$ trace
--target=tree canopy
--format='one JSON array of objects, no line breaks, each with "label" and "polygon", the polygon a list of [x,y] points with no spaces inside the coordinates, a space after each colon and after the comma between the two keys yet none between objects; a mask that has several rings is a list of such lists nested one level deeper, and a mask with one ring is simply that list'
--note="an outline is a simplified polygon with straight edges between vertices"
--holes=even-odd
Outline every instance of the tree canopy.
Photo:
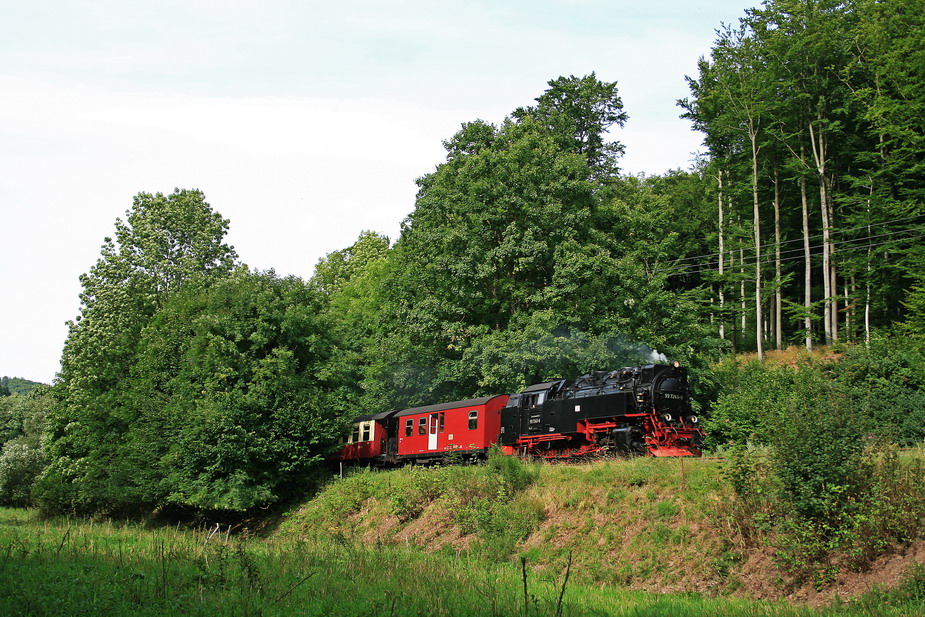
[{"label": "tree canopy", "polygon": [[200,191],[178,189],[169,195],[138,193],[124,220],[117,218],[115,238],[104,238],[100,257],[88,273],[81,276],[80,315],[69,324],[56,391],[57,402],[48,418],[50,464],[40,485],[55,492],[55,500],[68,508],[91,509],[119,501],[110,479],[119,466],[112,464],[139,412],[128,399],[130,374],[136,361],[142,331],[169,297],[192,280],[222,277],[231,271],[237,254],[223,241],[229,222],[211,209]]}]

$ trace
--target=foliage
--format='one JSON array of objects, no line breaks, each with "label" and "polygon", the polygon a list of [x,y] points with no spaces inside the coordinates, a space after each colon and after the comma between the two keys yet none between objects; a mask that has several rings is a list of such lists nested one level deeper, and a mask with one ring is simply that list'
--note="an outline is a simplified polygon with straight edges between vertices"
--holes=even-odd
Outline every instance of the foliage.
[{"label": "foliage", "polygon": [[918,341],[879,335],[867,346],[848,347],[842,355],[825,359],[799,358],[793,366],[753,362],[743,365],[728,360],[717,367],[713,376],[723,387],[707,426],[714,442],[729,447],[726,476],[735,492],[741,534],[751,542],[768,541],[776,547],[778,563],[798,581],[811,580],[820,586],[827,585],[842,568],[862,569],[882,555],[925,536],[923,489],[916,480],[923,464],[920,455],[901,459],[890,442],[910,443],[921,439],[922,352]]},{"label": "foliage", "polygon": [[776,508],[776,514],[781,517],[775,541],[778,563],[798,581],[811,580],[819,587],[829,584],[842,569],[863,570],[878,558],[925,536],[923,493],[919,480],[925,462],[919,457],[903,461],[891,450],[871,453],[862,464],[863,469],[870,475],[841,486],[850,494],[828,518],[808,518],[796,516],[784,509]]},{"label": "foliage", "polygon": [[[820,422],[833,414],[843,422],[850,421],[853,431],[863,435],[863,440],[910,445],[921,443],[925,435],[925,341],[915,337],[901,337],[888,332],[874,334],[869,344],[846,346],[842,354],[826,357],[798,354],[792,364],[743,362],[730,358],[704,370],[704,377],[717,388],[705,426],[712,446],[724,446],[748,443],[771,444],[782,428],[806,417]],[[811,389],[810,383],[830,388],[829,392]],[[796,417],[787,417],[787,409],[800,410]],[[832,400],[840,402],[837,410],[831,407]],[[824,418],[815,418],[816,413],[822,413]]]},{"label": "foliage", "polygon": [[906,337],[887,331],[873,336],[868,345],[858,345],[848,348],[841,359],[832,364],[832,373],[840,388],[851,401],[851,405],[863,417],[863,428],[868,436],[906,446],[920,444],[925,440],[925,340],[918,337]]},{"label": "foliage", "polygon": [[[920,276],[924,256],[920,242],[924,193],[921,153],[925,137],[922,111],[925,100],[919,86],[923,77],[923,5],[921,0],[820,0],[772,0],[747,11],[737,23],[719,28],[712,52],[698,63],[698,75],[688,78],[691,96],[678,103],[704,137],[713,206],[714,244],[685,269],[709,284],[715,314],[738,350],[756,349],[758,341],[743,332],[755,327],[758,314],[757,294],[780,293],[778,304],[792,307],[790,318],[768,318],[771,332],[780,331],[779,340],[859,340],[875,329],[904,319],[912,332],[919,332]],[[768,282],[760,288],[745,283],[760,275]]]},{"label": "foliage", "polygon": [[41,447],[34,447],[21,438],[9,441],[3,444],[0,454],[0,504],[8,506],[25,506],[31,503],[32,490],[35,480],[45,467],[46,463],[46,458]]},{"label": "foliage", "polygon": [[25,438],[31,446],[39,446],[45,426],[45,418],[53,401],[50,390],[47,386],[33,389],[28,395],[15,394],[0,400],[0,445],[17,438]]},{"label": "foliage", "polygon": [[725,463],[725,475],[734,490],[737,530],[752,545],[769,544],[776,549],[775,560],[796,582],[811,581],[818,587],[827,586],[842,569],[860,570],[867,567],[879,557],[925,536],[925,491],[919,481],[925,462],[919,453],[902,459],[894,448],[868,447],[843,407],[845,400],[831,397],[831,383],[821,383],[812,377],[796,383],[798,392],[816,392],[830,414],[821,414],[804,408],[794,416],[794,409],[787,409],[778,435],[774,438],[769,452],[739,447],[732,450]]},{"label": "foliage", "polygon": [[857,417],[846,403],[846,399],[838,394],[831,380],[816,371],[801,371],[797,375],[775,431],[771,437],[773,466],[781,484],[782,492],[799,518],[819,522],[836,520],[864,498],[870,471],[864,457],[864,442]]},{"label": "foliage", "polygon": [[489,453],[487,465],[489,471],[498,475],[502,480],[504,485],[512,494],[524,490],[537,480],[538,474],[536,470],[529,467],[519,458],[502,454],[499,447],[495,446]]},{"label": "foliage", "polygon": [[368,360],[369,351],[384,343],[383,338],[389,335],[382,331],[380,315],[389,300],[383,296],[383,281],[387,275],[385,267],[389,253],[389,239],[371,232],[363,232],[355,243],[347,249],[329,254],[317,264],[310,285],[320,291],[324,302],[321,317],[330,333],[333,344],[327,368],[333,390],[332,395],[344,409],[376,409],[363,400],[364,392],[371,388],[363,386],[364,366]]},{"label": "foliage", "polygon": [[168,502],[207,508],[242,510],[281,499],[337,442],[343,429],[338,405],[329,403],[322,368],[329,354],[329,344],[317,316],[318,298],[304,282],[293,277],[281,279],[271,273],[238,273],[205,289],[182,293],[165,305],[141,336],[139,362],[135,369],[137,401],[164,401],[147,412],[146,422],[131,432],[145,451],[160,451],[160,483]]},{"label": "foliage", "polygon": [[70,325],[62,356],[62,368],[55,391],[57,402],[48,417],[47,451],[51,464],[38,485],[46,506],[54,509],[92,511],[107,508],[123,499],[118,488],[126,479],[115,477],[123,467],[117,462],[129,448],[125,438],[141,411],[132,404],[130,380],[142,331],[160,307],[189,281],[199,277],[211,279],[227,275],[237,255],[223,240],[229,224],[205,202],[202,192],[176,189],[171,195],[138,193],[124,221],[117,218],[115,238],[105,238],[99,259],[89,272],[81,276],[80,314]]},{"label": "foliage", "polygon": [[[704,424],[710,444],[714,446],[743,446],[749,443],[768,444],[781,423],[782,409],[792,396],[794,382],[798,379],[796,371],[788,367],[770,367],[756,361],[740,364],[733,359],[727,359],[713,368],[712,378],[720,385],[721,390]],[[804,370],[811,370],[807,364]]]},{"label": "foliage", "polygon": [[128,400],[137,414],[110,463],[106,493],[111,505],[155,505],[174,504],[209,509],[244,510],[284,498],[337,442],[343,427],[337,406],[327,404],[326,388],[318,376],[329,349],[317,316],[318,298],[301,280],[242,270],[209,285],[189,285],[166,301],[140,335],[137,362],[133,365]]},{"label": "foliage", "polygon": [[26,395],[16,394],[0,399],[0,475],[0,505],[24,506],[31,504],[32,488],[36,479],[47,464],[42,437],[45,427],[45,418],[53,402],[48,386],[37,385]]},{"label": "foliage", "polygon": [[356,242],[349,248],[329,253],[316,264],[312,279],[312,283],[319,288],[324,295],[330,296],[341,290],[352,281],[363,274],[372,264],[385,257],[389,248],[389,238],[371,231],[363,231]]},{"label": "foliage", "polygon": [[530,116],[540,122],[553,135],[564,150],[577,152],[585,156],[589,166],[596,176],[606,178],[617,172],[616,161],[624,152],[624,147],[618,142],[606,142],[605,137],[612,126],[622,127],[628,118],[617,90],[617,82],[600,82],[594,73],[581,77],[560,77],[548,82],[549,89],[536,99],[537,105],[526,109],[520,108],[513,113],[514,117],[520,119]]}]

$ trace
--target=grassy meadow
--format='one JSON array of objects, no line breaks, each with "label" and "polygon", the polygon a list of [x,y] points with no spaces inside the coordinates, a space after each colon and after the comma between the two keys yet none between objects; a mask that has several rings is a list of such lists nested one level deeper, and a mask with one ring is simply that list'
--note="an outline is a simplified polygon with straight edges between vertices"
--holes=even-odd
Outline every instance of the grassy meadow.
[{"label": "grassy meadow", "polygon": [[214,530],[186,531],[173,528],[146,529],[137,525],[66,520],[38,521],[29,510],[1,510],[0,515],[0,615],[292,615],[371,616],[394,615],[605,615],[622,616],[661,615],[684,616],[913,615],[916,604],[905,603],[894,594],[892,605],[869,601],[820,611],[778,603],[762,603],[727,597],[709,598],[693,594],[650,594],[606,586],[565,583],[565,572],[535,572],[528,565],[525,603],[523,568],[517,563],[491,564],[483,560],[422,553],[406,547],[230,537]]},{"label": "grassy meadow", "polygon": [[[401,469],[389,472],[358,472],[333,481],[305,505],[285,514],[273,529],[260,535],[228,533],[226,528],[147,527],[137,523],[67,519],[41,520],[33,510],[0,509],[0,615],[137,615],[502,616],[808,616],[812,615],[919,616],[925,606],[925,568],[913,572],[904,583],[890,591],[873,591],[849,603],[835,601],[820,607],[739,598],[722,556],[734,563],[736,547],[707,528],[707,514],[721,512],[723,491],[715,461],[637,460],[577,466],[509,465],[502,460],[483,466]],[[712,592],[692,591],[696,579],[706,579]]]}]

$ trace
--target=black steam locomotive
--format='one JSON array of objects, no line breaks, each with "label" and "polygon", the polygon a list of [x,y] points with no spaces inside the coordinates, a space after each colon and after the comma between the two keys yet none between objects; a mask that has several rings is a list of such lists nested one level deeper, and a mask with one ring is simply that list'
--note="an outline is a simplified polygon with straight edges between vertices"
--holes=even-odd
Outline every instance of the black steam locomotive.
[{"label": "black steam locomotive", "polygon": [[675,362],[670,365],[649,365],[610,371],[598,371],[573,379],[558,380],[529,387],[521,393],[510,396],[507,406],[501,412],[501,427],[499,443],[508,452],[549,458],[571,457],[610,451],[667,456],[699,455],[703,434],[697,417],[692,412],[686,369]]}]

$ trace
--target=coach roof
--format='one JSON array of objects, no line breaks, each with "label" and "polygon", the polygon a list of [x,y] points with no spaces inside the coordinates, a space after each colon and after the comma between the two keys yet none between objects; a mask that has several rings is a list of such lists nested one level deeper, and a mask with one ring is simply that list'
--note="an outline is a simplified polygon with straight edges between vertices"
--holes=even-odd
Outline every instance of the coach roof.
[{"label": "coach roof", "polygon": [[493,399],[508,395],[494,395],[485,397],[445,403],[402,410],[396,413],[395,417],[442,411],[460,408],[467,408],[483,406]]}]

